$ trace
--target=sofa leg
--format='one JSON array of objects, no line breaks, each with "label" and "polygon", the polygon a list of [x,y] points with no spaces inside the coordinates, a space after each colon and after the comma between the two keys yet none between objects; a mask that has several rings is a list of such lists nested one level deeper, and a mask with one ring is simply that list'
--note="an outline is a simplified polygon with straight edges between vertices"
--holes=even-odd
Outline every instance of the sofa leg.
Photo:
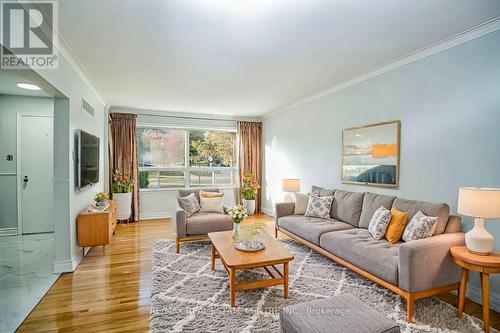
[{"label": "sofa leg", "polygon": [[275,226],[275,238],[278,238],[278,230]]},{"label": "sofa leg", "polygon": [[178,236],[176,239],[176,253],[179,253],[180,249],[180,242]]},{"label": "sofa leg", "polygon": [[410,323],[412,322],[414,310],[414,296],[410,294],[409,294],[406,299],[407,303],[407,322]]}]

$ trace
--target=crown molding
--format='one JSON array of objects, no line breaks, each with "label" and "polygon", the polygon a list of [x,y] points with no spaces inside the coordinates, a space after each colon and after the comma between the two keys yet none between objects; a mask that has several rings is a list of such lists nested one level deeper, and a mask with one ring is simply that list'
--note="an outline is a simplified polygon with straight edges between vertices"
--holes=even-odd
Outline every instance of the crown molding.
[{"label": "crown molding", "polygon": [[103,105],[108,105],[104,99],[98,89],[94,81],[93,81],[82,63],[76,55],[68,45],[61,35],[59,33],[58,37],[59,41],[58,50],[71,67],[76,73],[79,77],[88,87],[95,95],[98,99]]},{"label": "crown molding", "polygon": [[290,104],[278,109],[267,112],[263,116],[264,119],[272,117],[287,110],[312,101],[367,80],[424,58],[454,47],[485,35],[500,29],[500,17],[491,20],[453,36],[433,44],[404,56],[391,61],[361,74],[355,76],[349,80],[320,92],[300,99]]}]

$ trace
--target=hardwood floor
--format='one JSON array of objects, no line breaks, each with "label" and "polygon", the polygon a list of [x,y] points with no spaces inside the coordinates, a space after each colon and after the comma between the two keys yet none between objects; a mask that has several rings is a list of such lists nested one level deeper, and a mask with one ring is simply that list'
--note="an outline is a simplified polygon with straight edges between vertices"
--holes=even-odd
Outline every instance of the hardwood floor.
[{"label": "hardwood floor", "polygon": [[[53,331],[66,332],[140,332],[149,331],[149,314],[151,283],[152,251],[152,242],[157,239],[176,238],[169,219],[143,221],[138,223],[122,224],[118,225],[114,236],[104,255],[100,247],[91,249],[75,272],[62,275],[19,328],[16,332],[49,332]],[[265,215],[255,215],[251,220],[261,223],[267,232],[274,234],[273,219]],[[465,312],[481,318],[482,314],[480,305],[467,300]],[[492,310],[491,319],[493,328],[500,329],[500,315]],[[438,296],[443,300],[456,306],[456,296],[446,293]]]}]

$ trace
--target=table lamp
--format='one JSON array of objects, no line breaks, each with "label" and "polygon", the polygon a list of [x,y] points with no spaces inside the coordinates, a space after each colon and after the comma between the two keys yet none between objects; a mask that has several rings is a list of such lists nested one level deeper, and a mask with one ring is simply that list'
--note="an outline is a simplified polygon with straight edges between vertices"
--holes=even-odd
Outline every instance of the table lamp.
[{"label": "table lamp", "polygon": [[468,249],[473,253],[480,255],[489,255],[494,249],[494,238],[486,229],[484,223],[484,218],[500,218],[500,189],[496,188],[482,188],[462,187],[459,189],[458,208],[458,214],[469,216],[475,218],[474,228],[465,234],[465,242]]},{"label": "table lamp", "polygon": [[282,179],[282,191],[285,192],[284,201],[290,202],[295,200],[294,199],[291,194],[291,193],[295,193],[300,191],[300,180],[298,179]]}]

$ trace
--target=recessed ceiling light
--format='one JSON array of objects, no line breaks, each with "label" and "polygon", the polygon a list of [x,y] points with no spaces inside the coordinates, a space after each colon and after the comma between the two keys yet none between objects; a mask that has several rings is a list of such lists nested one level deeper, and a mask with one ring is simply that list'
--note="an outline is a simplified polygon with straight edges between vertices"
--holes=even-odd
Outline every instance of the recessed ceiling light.
[{"label": "recessed ceiling light", "polygon": [[27,83],[19,83],[16,85],[20,88],[26,89],[29,90],[41,90],[41,88],[36,85]]}]

